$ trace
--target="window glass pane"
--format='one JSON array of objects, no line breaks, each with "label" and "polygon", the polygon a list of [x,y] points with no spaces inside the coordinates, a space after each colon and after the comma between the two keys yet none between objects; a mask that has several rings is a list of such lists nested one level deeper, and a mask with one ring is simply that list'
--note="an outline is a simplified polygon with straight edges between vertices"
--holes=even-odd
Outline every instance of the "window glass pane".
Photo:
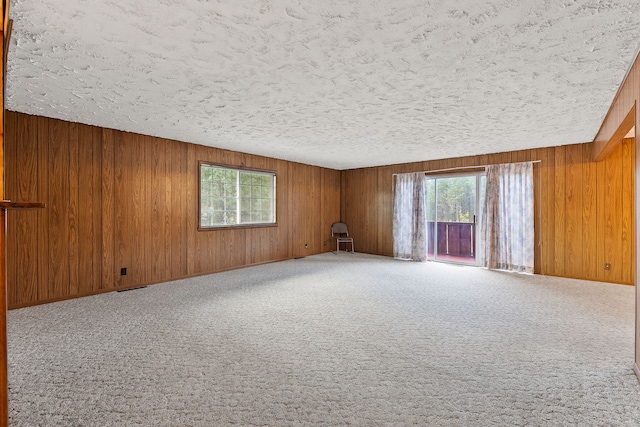
[{"label": "window glass pane", "polygon": [[267,211],[267,212],[271,210],[271,200],[269,199],[261,199],[259,202],[259,209],[263,211]]},{"label": "window glass pane", "polygon": [[227,197],[222,199],[223,203],[223,210],[226,211],[236,211],[237,209],[237,199],[235,198]]},{"label": "window glass pane", "polygon": [[228,197],[229,196],[236,196],[237,192],[237,184],[234,179],[234,181],[226,181],[224,185],[224,195]]},{"label": "window glass pane", "polygon": [[224,212],[220,211],[215,211],[211,213],[211,222],[212,226],[214,224],[224,223]]},{"label": "window glass pane", "polygon": [[212,181],[209,186],[210,192],[209,196],[214,197],[223,197],[224,195],[224,183],[223,181],[215,182]]},{"label": "window glass pane", "polygon": [[437,178],[437,218],[438,222],[473,222],[473,218],[475,214],[476,192],[476,176],[468,176],[466,177]]},{"label": "window glass pane", "polygon": [[211,197],[209,207],[215,210],[223,210],[225,205],[225,199],[221,197]]},{"label": "window glass pane", "polygon": [[[201,164],[200,171],[200,227],[210,227],[257,223],[275,223],[275,204],[273,200],[275,192],[275,174],[266,172],[251,172],[205,164]],[[241,212],[237,213],[238,205]]]},{"label": "window glass pane", "polygon": [[241,172],[240,175],[240,181],[241,185],[250,185],[251,183],[251,174],[245,172]]}]

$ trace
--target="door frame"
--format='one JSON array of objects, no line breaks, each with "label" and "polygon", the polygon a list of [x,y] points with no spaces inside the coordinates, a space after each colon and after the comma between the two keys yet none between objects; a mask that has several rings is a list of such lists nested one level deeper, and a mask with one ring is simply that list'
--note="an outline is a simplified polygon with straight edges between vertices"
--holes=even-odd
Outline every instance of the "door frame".
[{"label": "door frame", "polygon": [[[433,257],[426,260],[431,261],[460,265],[479,266],[480,262],[477,256],[480,233],[477,225],[481,216],[481,208],[480,204],[481,194],[481,177],[486,175],[486,169],[480,171],[466,172],[458,171],[451,173],[438,173],[432,174],[426,173],[426,180],[434,180],[434,198],[436,205],[434,221],[433,246],[434,248]],[[476,180],[475,204],[476,210],[474,226],[475,241],[474,254],[475,263],[468,263],[449,260],[438,259],[437,238],[438,237],[437,228],[438,217],[437,212],[438,190],[437,179],[444,179],[468,177],[475,176]]]}]

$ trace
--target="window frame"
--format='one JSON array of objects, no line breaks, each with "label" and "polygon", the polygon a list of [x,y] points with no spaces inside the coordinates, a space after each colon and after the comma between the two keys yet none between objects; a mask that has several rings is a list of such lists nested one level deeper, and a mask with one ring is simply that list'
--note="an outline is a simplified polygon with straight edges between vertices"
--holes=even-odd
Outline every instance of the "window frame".
[{"label": "window frame", "polygon": [[[242,166],[229,165],[200,160],[198,163],[198,217],[197,219],[198,231],[207,231],[237,229],[252,228],[278,227],[278,221],[277,172],[272,170],[249,168]],[[273,181],[273,200],[274,222],[243,223],[228,225],[215,225],[203,227],[201,222],[202,216],[202,166],[221,168],[236,171],[239,173],[244,172],[254,172],[260,174],[267,174],[272,175]],[[236,196],[239,204],[240,196],[239,192]],[[238,210],[238,215],[241,216],[241,210]]]}]

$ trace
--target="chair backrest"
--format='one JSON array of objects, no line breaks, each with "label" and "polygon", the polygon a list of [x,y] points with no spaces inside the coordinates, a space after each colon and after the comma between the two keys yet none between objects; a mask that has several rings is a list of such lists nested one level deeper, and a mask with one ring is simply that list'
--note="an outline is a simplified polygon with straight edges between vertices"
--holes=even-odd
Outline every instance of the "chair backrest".
[{"label": "chair backrest", "polygon": [[345,223],[337,222],[333,224],[332,223],[331,230],[332,236],[336,235],[336,234],[340,235],[341,234],[346,234],[346,236],[349,236],[348,231],[347,225]]}]

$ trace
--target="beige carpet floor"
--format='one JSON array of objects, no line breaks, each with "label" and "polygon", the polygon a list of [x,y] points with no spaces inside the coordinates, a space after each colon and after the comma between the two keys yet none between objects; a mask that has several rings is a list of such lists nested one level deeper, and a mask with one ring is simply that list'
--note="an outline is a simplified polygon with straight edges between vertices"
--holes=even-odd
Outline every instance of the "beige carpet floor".
[{"label": "beige carpet floor", "polygon": [[640,385],[633,374],[634,288],[621,285],[506,273],[434,263],[420,264],[361,254],[326,254],[162,284],[122,293],[113,293],[11,311],[8,316],[11,426],[555,426],[640,426]]}]

